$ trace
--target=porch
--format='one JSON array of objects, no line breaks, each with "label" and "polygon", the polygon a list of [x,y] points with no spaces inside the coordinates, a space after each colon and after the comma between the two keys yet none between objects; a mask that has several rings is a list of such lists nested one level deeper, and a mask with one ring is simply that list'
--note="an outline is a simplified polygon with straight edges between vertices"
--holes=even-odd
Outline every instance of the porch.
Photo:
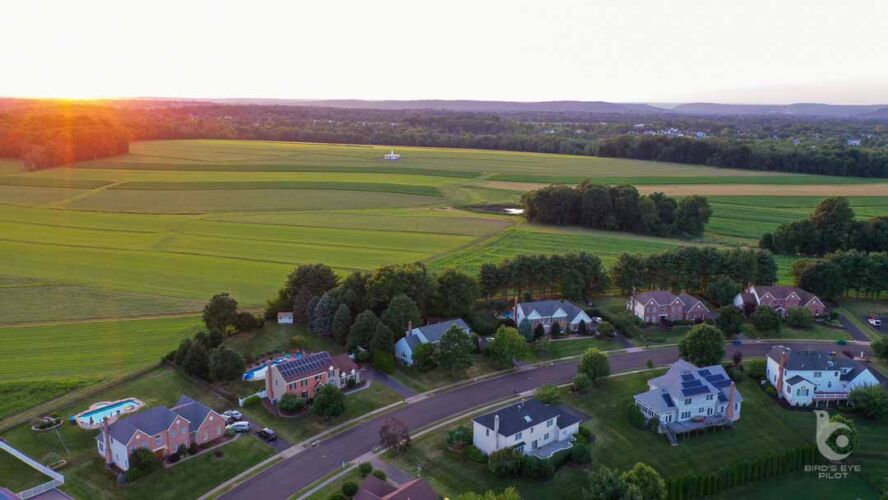
[{"label": "porch", "polygon": [[541,459],[546,459],[558,452],[570,448],[573,444],[571,440],[566,440],[564,441],[555,441],[531,451],[528,453],[531,455]]}]

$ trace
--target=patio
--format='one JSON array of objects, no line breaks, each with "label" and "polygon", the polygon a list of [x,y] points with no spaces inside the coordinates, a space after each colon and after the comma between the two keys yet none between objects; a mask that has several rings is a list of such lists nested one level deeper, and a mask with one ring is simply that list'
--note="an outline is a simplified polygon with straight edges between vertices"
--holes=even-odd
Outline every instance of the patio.
[{"label": "patio", "polygon": [[529,454],[541,459],[545,459],[550,457],[557,452],[571,447],[573,443],[571,439],[566,441],[555,441],[531,451]]}]

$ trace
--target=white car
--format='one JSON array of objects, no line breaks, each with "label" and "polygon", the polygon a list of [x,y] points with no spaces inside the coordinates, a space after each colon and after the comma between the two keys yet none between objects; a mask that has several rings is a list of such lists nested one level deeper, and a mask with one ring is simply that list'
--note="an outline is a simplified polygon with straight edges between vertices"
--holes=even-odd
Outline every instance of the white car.
[{"label": "white car", "polygon": [[882,326],[882,322],[880,318],[874,317],[870,317],[869,319],[868,317],[868,322],[873,326],[877,327],[881,327]]},{"label": "white car", "polygon": [[240,421],[243,417],[242,413],[236,410],[228,410],[224,412],[223,411],[222,415],[226,420],[231,421]]},{"label": "white car", "polygon": [[226,430],[232,430],[237,433],[248,432],[250,431],[250,426],[249,422],[243,421],[239,421],[226,426]]}]

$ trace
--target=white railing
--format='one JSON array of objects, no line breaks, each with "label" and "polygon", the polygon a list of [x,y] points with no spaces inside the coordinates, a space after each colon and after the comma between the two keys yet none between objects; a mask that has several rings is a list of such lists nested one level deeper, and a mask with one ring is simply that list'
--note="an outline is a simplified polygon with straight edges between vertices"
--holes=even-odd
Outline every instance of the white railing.
[{"label": "white railing", "polygon": [[22,499],[28,499],[56,488],[63,485],[65,480],[63,475],[36,461],[10,445],[5,440],[0,440],[0,449],[2,449],[43,474],[51,478],[51,480],[35,487],[16,493]]},{"label": "white railing", "polygon": [[244,398],[238,398],[238,402],[240,407],[244,407],[243,406],[244,401],[252,397],[256,396],[260,398],[261,399],[266,397],[267,395],[267,390],[263,390],[251,395]]}]

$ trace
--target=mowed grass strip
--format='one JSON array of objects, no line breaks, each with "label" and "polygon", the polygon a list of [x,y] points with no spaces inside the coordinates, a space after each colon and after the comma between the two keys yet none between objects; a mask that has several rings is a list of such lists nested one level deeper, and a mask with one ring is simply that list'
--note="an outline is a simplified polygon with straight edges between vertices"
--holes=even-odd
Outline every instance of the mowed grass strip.
[{"label": "mowed grass strip", "polygon": [[[743,175],[737,175],[736,170],[714,168],[710,175],[670,175],[648,176],[635,174],[631,171],[624,171],[622,175],[599,175],[591,177],[593,182],[612,185],[627,184],[639,185],[700,184],[755,184],[778,185],[824,185],[847,184],[865,184],[872,183],[873,179],[850,177],[841,177],[809,175],[805,174],[775,174],[763,172],[761,176]],[[576,184],[589,177],[577,176],[549,175],[505,174],[494,174],[489,179],[496,181],[560,184]],[[719,174],[718,170],[723,170],[724,174]]]},{"label": "mowed grass strip", "polygon": [[346,182],[279,181],[251,182],[215,182],[211,181],[177,182],[165,182],[137,181],[118,184],[109,188],[116,190],[274,190],[281,189],[292,190],[305,189],[309,190],[360,191],[409,194],[427,196],[441,196],[441,191],[432,186],[380,183]]},{"label": "mowed grass strip", "polygon": [[51,187],[56,188],[90,189],[100,187],[110,183],[106,181],[91,179],[70,178],[70,172],[66,171],[68,175],[61,177],[13,176],[6,176],[0,177],[0,185],[7,186]]},{"label": "mowed grass strip", "polygon": [[87,192],[88,190],[69,188],[8,185],[0,185],[0,205],[13,205],[36,206],[59,201]]},{"label": "mowed grass strip", "polygon": [[166,170],[188,172],[302,172],[308,173],[317,172],[344,173],[391,174],[405,174],[421,176],[442,177],[468,179],[479,177],[479,172],[468,171],[427,169],[423,168],[369,166],[365,167],[355,166],[319,165],[298,165],[283,163],[258,163],[238,164],[216,163],[170,163],[155,159],[156,162],[139,162],[129,158],[106,164],[91,163],[85,168],[94,169],[150,170],[157,171]]},{"label": "mowed grass strip", "polygon": [[108,321],[0,328],[0,352],[4,361],[0,366],[0,378],[6,382],[15,381],[42,380],[55,377],[66,379],[76,378],[107,379],[123,375],[157,363],[163,355],[177,346],[180,340],[194,334],[201,325],[199,317],[188,316],[155,319]]}]

